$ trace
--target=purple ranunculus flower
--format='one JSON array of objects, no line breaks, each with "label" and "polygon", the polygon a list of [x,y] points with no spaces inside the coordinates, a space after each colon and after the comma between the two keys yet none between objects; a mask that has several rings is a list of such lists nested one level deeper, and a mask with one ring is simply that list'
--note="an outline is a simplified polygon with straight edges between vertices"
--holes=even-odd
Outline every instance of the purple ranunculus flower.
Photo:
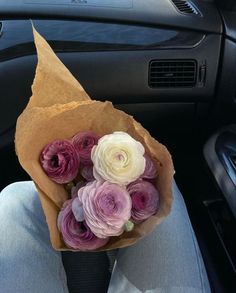
[{"label": "purple ranunculus flower", "polygon": [[75,197],[72,203],[72,211],[75,217],[78,222],[81,222],[85,220],[84,217],[83,207],[82,203],[78,197],[77,195],[76,199]]},{"label": "purple ranunculus flower", "polygon": [[79,156],[76,150],[70,141],[64,140],[56,140],[46,145],[41,154],[40,159],[41,165],[47,175],[54,181],[60,184],[68,183],[74,179],[77,175],[80,161]]},{"label": "purple ranunculus flower", "polygon": [[141,176],[141,178],[148,179],[154,179],[157,175],[157,169],[152,160],[149,156],[150,155],[145,154],[144,156],[146,160],[146,163],[144,172]]},{"label": "purple ranunculus flower", "polygon": [[109,238],[100,239],[93,234],[88,226],[85,221],[81,222],[77,221],[72,211],[72,204],[74,200],[72,199],[65,202],[58,216],[57,222],[58,228],[62,235],[64,241],[67,246],[74,249],[81,251],[85,251],[94,250],[103,246],[109,241]]},{"label": "purple ranunculus flower", "polygon": [[95,179],[93,173],[93,166],[91,165],[85,165],[87,166],[83,166],[81,170],[81,174],[84,179],[85,177],[85,180],[90,181],[96,180]]},{"label": "purple ranunculus flower", "polygon": [[83,205],[84,217],[87,224],[95,235],[100,238],[105,238],[111,236],[117,236],[122,234],[124,230],[124,224],[130,219],[131,215],[131,205],[132,207],[131,199],[129,194],[124,187],[119,186],[119,185],[107,182],[94,181],[89,183],[78,191],[78,196]]},{"label": "purple ranunculus flower", "polygon": [[72,143],[78,152],[80,156],[81,162],[82,163],[85,165],[90,165],[92,164],[91,155],[91,151],[93,147],[93,146],[97,144],[100,137],[100,136],[95,133],[91,131],[86,131],[88,132],[81,132],[75,135],[72,139]]},{"label": "purple ranunculus flower", "polygon": [[132,202],[131,218],[135,223],[139,223],[147,219],[152,215],[154,215],[157,211],[159,207],[159,193],[155,187],[150,182],[144,181],[136,181],[138,182],[131,183],[127,188],[127,190],[131,196]]},{"label": "purple ranunculus flower", "polygon": [[71,197],[72,199],[76,197],[78,197],[78,191],[81,187],[85,186],[86,183],[83,181],[79,181],[76,185],[72,187],[71,192]]}]

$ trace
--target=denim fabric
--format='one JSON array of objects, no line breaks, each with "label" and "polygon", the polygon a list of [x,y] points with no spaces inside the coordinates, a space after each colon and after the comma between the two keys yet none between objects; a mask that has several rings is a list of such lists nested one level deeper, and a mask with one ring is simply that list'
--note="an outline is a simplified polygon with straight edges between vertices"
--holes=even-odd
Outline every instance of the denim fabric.
[{"label": "denim fabric", "polygon": [[66,277],[62,263],[61,254],[53,249],[50,242],[48,229],[39,199],[33,182],[20,182],[14,183],[6,187],[0,194],[0,287],[0,292],[5,293],[64,293],[68,292],[66,281]]},{"label": "denim fabric", "polygon": [[127,292],[138,293],[142,292],[149,293],[207,293],[211,292],[207,276],[199,248],[190,221],[183,198],[175,183],[173,187],[174,201],[171,213],[154,231],[154,232],[133,246],[119,250],[116,263],[113,272],[109,288],[108,293],[119,293]]},{"label": "denim fabric", "polygon": [[[142,292],[151,293],[189,293],[210,292],[208,281],[202,259],[183,199],[176,185],[174,185],[173,190],[175,199],[171,214],[164,222],[157,227],[153,233],[132,247],[121,249],[118,253],[116,264],[114,268],[108,291],[110,293],[138,293]],[[9,293],[36,293],[41,292],[54,293],[63,293],[68,292],[65,273],[61,259],[61,254],[53,249],[50,243],[49,234],[45,219],[33,182],[18,182],[10,185],[3,190],[0,195],[0,292]],[[109,256],[112,262],[112,251]]]}]

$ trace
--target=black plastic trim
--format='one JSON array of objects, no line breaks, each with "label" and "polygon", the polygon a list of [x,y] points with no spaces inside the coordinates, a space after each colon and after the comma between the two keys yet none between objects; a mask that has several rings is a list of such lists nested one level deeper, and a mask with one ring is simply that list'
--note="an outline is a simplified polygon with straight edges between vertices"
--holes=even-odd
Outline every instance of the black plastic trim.
[{"label": "black plastic trim", "polygon": [[[154,28],[142,26],[102,23],[96,22],[52,20],[33,20],[34,26],[47,40],[56,52],[84,52],[107,51],[124,51],[137,50],[190,49],[199,46],[206,36],[200,33],[185,31],[177,31],[173,29]],[[17,20],[13,21],[2,21],[2,36],[0,36],[0,61],[33,54],[35,53],[35,48],[33,42],[32,28],[30,20]]]},{"label": "black plastic trim", "polygon": [[78,3],[72,0],[64,1],[64,5],[60,5],[60,0],[55,5],[55,1],[49,0],[43,4],[35,3],[24,3],[27,1],[21,0],[13,0],[9,1],[0,1],[0,17],[7,19],[12,19],[21,17],[26,18],[48,18],[75,19],[79,20],[84,19],[94,20],[132,23],[180,28],[205,32],[212,33],[221,33],[222,29],[221,18],[214,4],[209,2],[194,0],[192,0],[193,4],[201,11],[203,17],[195,17],[195,15],[185,15],[178,13],[172,4],[169,0],[144,0],[132,0],[132,7],[114,7],[90,5],[89,2],[92,0],[87,0],[85,5],[81,5],[81,1],[77,1]]}]

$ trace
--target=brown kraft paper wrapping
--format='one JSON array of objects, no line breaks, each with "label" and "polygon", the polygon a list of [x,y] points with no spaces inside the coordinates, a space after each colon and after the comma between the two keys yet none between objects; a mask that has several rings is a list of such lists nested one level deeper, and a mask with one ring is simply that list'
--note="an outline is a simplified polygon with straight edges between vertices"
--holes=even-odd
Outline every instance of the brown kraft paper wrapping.
[{"label": "brown kraft paper wrapping", "polygon": [[174,171],[171,157],[166,147],[158,142],[137,122],[132,117],[121,111],[114,108],[111,102],[103,102],[91,100],[81,85],[57,57],[44,38],[33,28],[38,61],[35,78],[32,87],[32,95],[27,106],[17,121],[15,139],[16,152],[20,163],[24,169],[31,177],[37,188],[49,229],[51,241],[53,246],[56,250],[74,250],[67,247],[64,243],[57,227],[57,217],[63,203],[70,197],[63,185],[59,185],[48,178],[41,167],[39,160],[40,153],[46,144],[57,139],[66,139],[70,138],[78,132],[91,130],[101,135],[109,134],[115,131],[123,131],[129,133],[132,137],[141,142],[144,146],[146,151],[154,161],[158,171],[158,175],[156,181],[156,186],[160,194],[160,207],[157,213],[144,222],[135,226],[134,230],[130,232],[124,232],[120,237],[112,237],[108,244],[98,250],[105,250],[123,247],[131,245],[152,231],[156,225],[160,223],[170,212],[172,201],[172,184]]}]

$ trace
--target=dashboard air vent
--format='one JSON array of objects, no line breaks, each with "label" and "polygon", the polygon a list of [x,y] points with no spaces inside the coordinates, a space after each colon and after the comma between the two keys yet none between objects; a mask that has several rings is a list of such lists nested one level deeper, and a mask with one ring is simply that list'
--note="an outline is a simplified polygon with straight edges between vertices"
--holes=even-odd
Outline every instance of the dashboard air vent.
[{"label": "dashboard air vent", "polygon": [[194,87],[196,83],[196,74],[197,64],[195,60],[154,60],[150,62],[149,69],[149,86],[153,88],[160,88],[181,87]]},{"label": "dashboard air vent", "polygon": [[179,12],[187,14],[193,14],[197,15],[200,13],[197,10],[190,1],[184,0],[172,0],[173,3],[178,10]]}]

